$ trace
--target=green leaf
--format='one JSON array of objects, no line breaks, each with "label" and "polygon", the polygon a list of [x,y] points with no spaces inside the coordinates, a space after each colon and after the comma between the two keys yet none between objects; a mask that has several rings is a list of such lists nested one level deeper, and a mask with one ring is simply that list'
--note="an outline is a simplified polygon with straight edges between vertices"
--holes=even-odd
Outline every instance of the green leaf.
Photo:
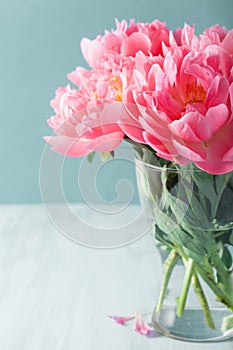
[{"label": "green leaf", "polygon": [[221,329],[222,332],[229,331],[227,330],[233,329],[233,315],[230,315],[225,317],[224,316],[222,324]]},{"label": "green leaf", "polygon": [[232,267],[232,262],[233,264],[232,257],[231,253],[230,253],[228,248],[225,246],[224,245],[222,254],[221,259],[228,270],[230,270]]},{"label": "green leaf", "polygon": [[189,208],[189,206],[185,203],[177,198],[174,197],[170,195],[168,198],[169,198],[169,202],[173,215],[176,219],[176,221],[180,224],[181,224],[187,214],[187,212]]},{"label": "green leaf", "polygon": [[104,161],[108,160],[111,156],[111,152],[100,152],[100,156],[102,161]]},{"label": "green leaf", "polygon": [[215,175],[215,185],[217,196],[216,200],[215,201],[211,203],[212,209],[212,216],[213,220],[216,216],[219,208],[219,206],[223,193],[227,186],[230,180],[232,175],[231,173],[226,173],[228,174]]},{"label": "green leaf", "polygon": [[190,206],[192,210],[194,216],[197,221],[198,224],[199,222],[200,227],[208,229],[210,227],[210,223],[208,218],[206,214],[206,208],[203,208],[197,196],[193,193],[193,195],[190,202]]},{"label": "green leaf", "polygon": [[186,231],[189,225],[192,231],[199,231],[208,230],[210,226],[210,224],[207,216],[205,210],[204,210],[202,205],[193,192],[193,194],[190,200],[189,198],[190,203],[186,203],[183,201],[175,197],[170,195],[169,200],[170,205],[174,216],[175,216],[177,220],[182,226],[185,225],[185,226]]},{"label": "green leaf", "polygon": [[157,220],[157,225],[160,232],[163,232],[169,241],[185,250],[186,254],[196,261],[202,261],[206,256],[210,254],[212,241],[211,232],[206,232],[206,230],[209,225],[209,221],[201,204],[192,192],[188,192],[189,200],[185,199],[187,203],[179,198],[175,197],[176,194],[181,195],[182,198],[185,197],[185,191],[182,192],[184,186],[190,190],[190,181],[182,181],[180,185],[173,189],[173,195],[167,190],[167,183],[170,173],[164,170],[161,175],[162,189],[162,199],[159,208],[157,203],[154,204],[155,210],[154,214]]},{"label": "green leaf", "polygon": [[194,170],[193,176],[194,182],[195,182],[197,187],[200,194],[204,194],[206,198],[208,198],[210,202],[210,203],[214,203],[216,201],[217,197],[214,186],[214,177],[213,175],[202,172],[196,172]]},{"label": "green leaf", "polygon": [[211,233],[209,232],[202,231],[201,229],[193,231],[192,232],[192,227],[188,226],[187,225],[187,229],[185,225],[186,231],[189,235],[186,240],[187,241],[183,243],[183,248],[187,255],[191,257],[194,260],[198,262],[203,261],[211,254]]},{"label": "green leaf", "polygon": [[163,235],[167,237],[166,241],[167,240],[180,246],[182,246],[183,242],[182,238],[181,240],[182,235],[181,233],[181,229],[177,223],[172,219],[171,219],[169,215],[165,213],[158,207],[156,203],[155,202],[154,209],[154,216],[156,219],[156,225],[159,229],[160,234],[163,233]]},{"label": "green leaf", "polygon": [[167,214],[158,209],[156,213],[155,212],[157,230],[156,231],[156,236],[160,236],[162,241],[169,241],[173,243],[173,245],[178,245],[189,256],[196,261],[202,261],[209,253],[211,244],[208,236],[203,232],[199,229],[194,233],[189,225],[187,231],[173,218]]},{"label": "green leaf", "polygon": [[229,239],[230,244],[233,245],[233,229]]},{"label": "green leaf", "polygon": [[217,195],[221,195],[223,191],[226,187],[232,175],[232,173],[226,173],[228,174],[215,175],[215,184]]},{"label": "green leaf", "polygon": [[88,162],[92,163],[96,154],[96,152],[92,151],[94,152],[89,153],[87,156],[87,158]]},{"label": "green leaf", "polygon": [[204,259],[206,258],[207,251],[206,253],[205,249],[200,249],[200,246],[197,245],[197,247],[191,240],[187,245],[183,245],[182,250],[183,248],[184,253],[196,262],[198,262],[198,263],[205,260]]}]

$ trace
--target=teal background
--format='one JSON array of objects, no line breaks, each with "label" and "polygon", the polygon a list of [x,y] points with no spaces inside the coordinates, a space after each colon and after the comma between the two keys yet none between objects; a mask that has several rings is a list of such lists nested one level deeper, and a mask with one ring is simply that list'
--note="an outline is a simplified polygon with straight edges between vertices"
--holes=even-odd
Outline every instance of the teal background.
[{"label": "teal background", "polygon": [[[83,36],[92,38],[108,29],[114,28],[116,16],[119,20],[134,18],[139,21],[148,22],[156,18],[165,22],[172,30],[186,22],[190,24],[196,23],[196,30],[199,34],[205,27],[217,23],[232,29],[233,0],[198,0],[194,1],[182,0],[171,1],[167,0],[160,1],[156,0],[147,1],[123,0],[112,1],[100,0],[86,0],[81,2],[77,0],[69,0],[65,1],[57,0],[0,0],[0,111],[1,115],[0,138],[0,157],[1,161],[0,182],[0,203],[25,203],[41,201],[39,185],[39,167],[42,154],[45,144],[42,137],[52,133],[46,122],[47,117],[53,114],[49,104],[57,87],[69,83],[65,75],[79,65],[85,65],[79,46],[80,41]],[[98,175],[99,181],[97,185],[100,196],[107,200],[116,200],[116,192],[115,185],[120,178],[127,178],[135,185],[135,178],[132,164],[126,167],[126,162],[121,166],[117,163],[108,166]],[[83,199],[77,184],[77,174],[81,159],[66,159],[64,163],[63,174],[64,191],[69,201],[82,201]],[[87,171],[86,188],[93,179]],[[137,196],[133,195],[132,201],[137,201]]]}]

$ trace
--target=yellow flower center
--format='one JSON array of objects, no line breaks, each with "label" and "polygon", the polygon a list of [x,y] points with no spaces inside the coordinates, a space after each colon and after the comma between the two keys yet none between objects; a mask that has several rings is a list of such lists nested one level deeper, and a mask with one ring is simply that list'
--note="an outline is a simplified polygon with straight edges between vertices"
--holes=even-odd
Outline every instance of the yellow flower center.
[{"label": "yellow flower center", "polygon": [[206,98],[206,93],[204,89],[201,85],[197,85],[196,83],[190,83],[192,84],[187,84],[186,89],[186,97],[187,99],[185,104],[192,103],[190,104],[197,103],[204,103],[204,102]]},{"label": "yellow flower center", "polygon": [[[112,84],[110,86],[111,89],[115,89],[116,91],[116,101],[120,102],[121,100],[122,102],[122,84],[119,78],[115,76],[114,76],[109,79],[109,80]],[[93,93],[94,95],[94,97],[97,101],[99,98],[99,96],[97,92],[95,91]]]},{"label": "yellow flower center", "polygon": [[122,86],[121,82],[118,77],[114,76],[110,79],[113,83],[113,85],[111,85],[111,89],[112,88],[116,90],[116,101],[120,102],[121,100],[122,102]]},{"label": "yellow flower center", "polygon": [[95,90],[94,95],[95,99],[98,99],[99,98],[97,92]]}]

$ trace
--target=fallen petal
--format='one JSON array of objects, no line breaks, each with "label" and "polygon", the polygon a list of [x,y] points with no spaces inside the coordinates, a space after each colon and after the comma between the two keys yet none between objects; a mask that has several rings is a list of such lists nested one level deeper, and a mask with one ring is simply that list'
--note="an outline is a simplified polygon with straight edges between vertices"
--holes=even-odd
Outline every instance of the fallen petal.
[{"label": "fallen petal", "polygon": [[129,321],[134,319],[134,316],[121,316],[113,315],[109,315],[108,317],[114,320],[117,324],[121,324],[122,325]]},{"label": "fallen petal", "polygon": [[136,312],[135,315],[135,319],[134,330],[142,335],[147,335],[155,329],[151,327],[144,321],[140,312]]}]

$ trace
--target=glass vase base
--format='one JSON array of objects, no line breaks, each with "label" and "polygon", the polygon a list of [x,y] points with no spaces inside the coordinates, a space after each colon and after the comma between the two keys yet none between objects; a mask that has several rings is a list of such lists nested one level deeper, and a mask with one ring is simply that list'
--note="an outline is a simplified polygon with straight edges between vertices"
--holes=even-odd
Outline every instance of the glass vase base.
[{"label": "glass vase base", "polygon": [[176,309],[173,307],[164,307],[162,311],[158,314],[154,313],[152,321],[154,328],[161,333],[171,338],[184,341],[197,342],[213,342],[222,341],[233,337],[233,328],[225,332],[221,332],[222,319],[230,314],[226,309],[212,309],[211,312],[213,320],[215,325],[215,329],[209,328],[204,317],[202,310],[196,309],[189,309],[185,310],[181,318],[176,315]]}]

